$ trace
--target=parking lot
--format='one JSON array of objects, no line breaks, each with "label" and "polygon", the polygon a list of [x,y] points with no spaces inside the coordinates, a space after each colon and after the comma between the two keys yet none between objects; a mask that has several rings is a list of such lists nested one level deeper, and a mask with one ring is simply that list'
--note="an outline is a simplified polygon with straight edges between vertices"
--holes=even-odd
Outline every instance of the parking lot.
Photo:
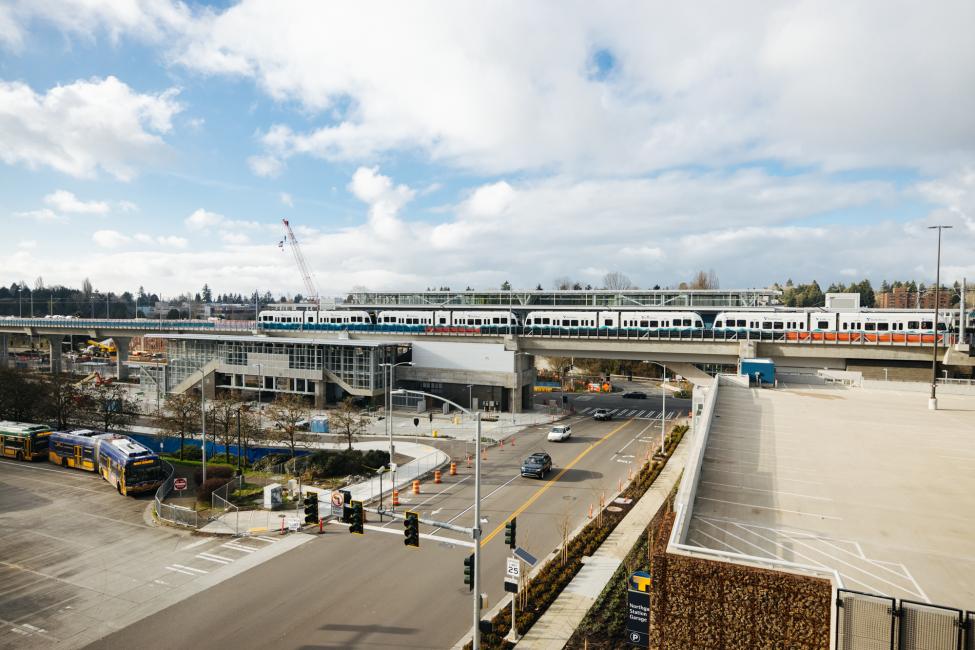
[{"label": "parking lot", "polygon": [[199,537],[187,531],[155,525],[150,512],[151,497],[135,498],[120,496],[113,487],[93,474],[42,463],[21,463],[0,459],[0,648],[47,647],[78,648],[313,538],[304,535],[227,538]]},{"label": "parking lot", "polygon": [[692,545],[835,570],[849,589],[971,609],[975,603],[975,522],[970,515],[975,508],[975,406],[970,397],[939,395],[940,411],[927,410],[927,394],[813,386],[764,391],[722,384],[699,480],[688,539]]}]

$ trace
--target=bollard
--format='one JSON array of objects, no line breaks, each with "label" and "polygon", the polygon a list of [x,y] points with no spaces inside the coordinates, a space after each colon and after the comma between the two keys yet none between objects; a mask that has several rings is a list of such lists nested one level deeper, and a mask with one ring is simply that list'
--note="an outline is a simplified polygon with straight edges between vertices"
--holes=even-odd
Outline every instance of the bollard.
[{"label": "bollard", "polygon": [[281,524],[280,535],[284,535],[286,534],[285,527],[285,521],[283,515],[281,519]]},{"label": "bollard", "polygon": [[395,488],[392,492],[392,506],[396,506],[400,505],[399,498],[399,491]]},{"label": "bollard", "polygon": [[457,469],[456,462],[451,462],[450,464],[449,475],[454,476],[457,474]]},{"label": "bollard", "polygon": [[499,449],[503,450],[504,446],[504,439],[502,438],[501,437],[500,442]]},{"label": "bollard", "polygon": [[440,470],[435,470],[434,475],[434,483],[439,485],[442,481],[441,472]]},{"label": "bollard", "polygon": [[515,439],[513,438],[510,439],[510,444],[511,446],[515,446]]},{"label": "bollard", "polygon": [[413,494],[420,494],[420,481],[418,480],[413,480],[412,483],[412,490]]},{"label": "bollard", "polygon": [[482,456],[481,460],[484,461],[488,460],[487,459],[487,448],[484,448],[482,452]]},{"label": "bollard", "polygon": [[468,454],[466,458],[466,464],[467,468],[470,468],[472,464],[472,459],[470,454]]},{"label": "bollard", "polygon": [[323,534],[324,518],[320,517],[319,522],[319,534]]},{"label": "bollard", "polygon": [[590,518],[590,520],[593,516],[593,505],[591,502],[589,505],[588,518]]},{"label": "bollard", "polygon": [[623,481],[621,477],[618,481],[618,493],[621,493],[622,491],[622,485]]},{"label": "bollard", "polygon": [[630,481],[632,480],[632,467],[633,466],[629,467],[628,468],[627,480]]}]

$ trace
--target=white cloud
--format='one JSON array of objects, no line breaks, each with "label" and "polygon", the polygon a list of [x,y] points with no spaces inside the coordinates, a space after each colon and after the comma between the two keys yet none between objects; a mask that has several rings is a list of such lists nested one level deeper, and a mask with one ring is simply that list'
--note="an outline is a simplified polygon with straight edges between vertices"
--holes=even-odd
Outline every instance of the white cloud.
[{"label": "white cloud", "polygon": [[176,100],[177,89],[170,89],[158,94],[139,94],[117,78],[110,76],[104,79],[94,78],[52,88],[41,95],[22,82],[0,81],[0,140],[4,145],[0,150],[0,159],[9,164],[23,164],[32,169],[48,167],[76,177],[92,178],[102,169],[120,180],[128,180],[135,176],[140,167],[157,162],[166,150],[162,135],[171,131],[171,118],[183,108]]},{"label": "white cloud", "polygon": [[14,216],[21,218],[30,219],[40,222],[65,222],[69,219],[56,213],[48,208],[43,208],[35,210],[19,212],[14,213]]},{"label": "white cloud", "polygon": [[0,46],[5,47],[10,50],[18,53],[23,48],[24,35],[20,26],[14,16],[12,7],[0,5]]},{"label": "white cloud", "polygon": [[228,232],[221,232],[220,237],[225,243],[233,245],[241,245],[249,243],[249,236],[243,233]]},{"label": "white cloud", "polygon": [[155,239],[159,245],[166,247],[177,248],[182,249],[188,247],[188,240],[184,238],[176,236],[160,236]]},{"label": "white cloud", "polygon": [[92,239],[95,244],[101,247],[111,249],[118,248],[130,242],[131,238],[115,230],[100,230],[92,233]]},{"label": "white cloud", "polygon": [[[261,139],[265,152],[251,160],[256,174],[278,174],[289,155],[309,155],[336,160],[369,161],[390,150],[423,151],[436,161],[488,173],[553,169],[558,173],[639,173],[706,161],[712,165],[771,158],[832,168],[901,164],[943,167],[970,153],[975,132],[970,109],[975,103],[975,45],[968,26],[975,23],[975,5],[964,0],[929,3],[897,2],[872,5],[810,2],[695,7],[637,2],[612,13],[586,3],[535,3],[516,12],[502,4],[384,4],[382,20],[357,5],[310,2],[281,4],[244,0],[223,11],[200,12],[185,38],[174,41],[173,60],[200,72],[250,78],[273,100],[298,102],[307,112],[321,116],[320,124],[301,133],[284,124],[272,125]],[[592,76],[594,51],[607,51],[615,62],[611,74]],[[925,101],[903,101],[909,94]]]},{"label": "white cloud", "polygon": [[283,192],[279,195],[280,202],[284,205],[288,207],[294,207],[294,204],[292,196],[289,193]]},{"label": "white cloud", "polygon": [[31,250],[36,248],[37,244],[36,240],[23,240],[17,243],[18,248],[27,250]]},{"label": "white cloud", "polygon": [[123,200],[116,203],[119,210],[123,212],[134,212],[138,211],[138,205],[132,201]]},{"label": "white cloud", "polygon": [[184,222],[187,228],[194,231],[202,230],[219,225],[227,219],[223,215],[200,208],[193,212],[190,216],[186,218]]},{"label": "white cloud", "polygon": [[284,168],[284,164],[279,158],[272,156],[263,156],[252,156],[247,159],[248,165],[254,174],[263,177],[275,177],[279,175]]},{"label": "white cloud", "polygon": [[390,178],[378,173],[378,167],[360,167],[354,173],[348,188],[356,197],[369,205],[369,223],[376,237],[395,238],[403,233],[403,225],[397,216],[401,208],[415,197],[415,192],[405,184],[395,185]]},{"label": "white cloud", "polygon": [[44,202],[56,210],[63,212],[81,214],[92,214],[103,215],[110,212],[110,207],[107,202],[97,201],[83,201],[79,199],[71,192],[64,190],[56,190],[56,191],[44,197]]}]

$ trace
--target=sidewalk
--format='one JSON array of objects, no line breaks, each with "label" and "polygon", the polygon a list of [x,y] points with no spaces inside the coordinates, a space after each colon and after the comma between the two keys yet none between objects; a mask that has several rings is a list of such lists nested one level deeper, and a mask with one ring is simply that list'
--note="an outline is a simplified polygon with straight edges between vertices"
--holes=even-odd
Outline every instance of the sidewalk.
[{"label": "sidewalk", "polygon": [[[474,420],[463,414],[455,414],[451,416],[435,415],[431,423],[428,413],[413,413],[403,410],[393,410],[393,434],[398,437],[406,436],[433,437],[433,431],[437,432],[438,437],[448,437],[461,440],[473,440],[476,424]],[[495,440],[517,433],[524,428],[540,424],[549,424],[562,416],[539,412],[531,412],[517,414],[503,413],[499,414],[487,413],[482,414],[482,436]],[[369,435],[386,435],[386,421],[377,417],[372,419],[365,433]],[[419,419],[418,425],[414,425],[413,419]],[[497,421],[484,419],[498,417]],[[459,418],[459,424],[455,424],[455,418]]]},{"label": "sidewalk", "polygon": [[584,566],[545,613],[516,645],[525,650],[561,650],[569,640],[627,555],[643,534],[650,521],[672,490],[684,468],[691,445],[689,437],[685,437],[658,477],[650,488],[593,555],[585,560]]},{"label": "sidewalk", "polygon": [[[251,533],[263,533],[280,529],[283,514],[286,528],[289,520],[301,519],[296,510],[286,509],[278,511],[252,510],[228,511],[199,529],[202,533],[235,535],[238,531],[247,531]],[[428,445],[411,442],[396,441],[397,453],[412,457],[410,461],[398,467],[396,473],[396,487],[402,488],[408,485],[416,478],[449,462],[450,458],[446,453]],[[380,496],[380,479],[378,475],[367,480],[342,488],[351,491],[352,499],[367,503]],[[388,442],[378,441],[353,442],[353,448],[363,450],[377,449],[388,450]],[[320,449],[345,449],[348,445],[344,443],[321,443],[314,443],[313,447]],[[384,474],[381,482],[382,494],[390,494],[393,488],[389,474]],[[303,486],[305,492],[327,492],[319,488]],[[320,501],[320,508],[328,508],[327,498]]]}]

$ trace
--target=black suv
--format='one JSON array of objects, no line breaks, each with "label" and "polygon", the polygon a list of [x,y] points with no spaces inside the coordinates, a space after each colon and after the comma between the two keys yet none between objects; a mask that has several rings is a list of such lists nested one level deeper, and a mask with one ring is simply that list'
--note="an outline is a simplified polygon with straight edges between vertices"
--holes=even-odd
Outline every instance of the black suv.
[{"label": "black suv", "polygon": [[523,461],[521,471],[521,476],[533,476],[539,478],[544,478],[547,473],[552,470],[552,461],[550,456],[544,452],[535,452]]},{"label": "black suv", "polygon": [[647,394],[643,392],[637,391],[630,391],[632,392],[627,392],[622,395],[622,398],[631,399],[647,399]]}]

